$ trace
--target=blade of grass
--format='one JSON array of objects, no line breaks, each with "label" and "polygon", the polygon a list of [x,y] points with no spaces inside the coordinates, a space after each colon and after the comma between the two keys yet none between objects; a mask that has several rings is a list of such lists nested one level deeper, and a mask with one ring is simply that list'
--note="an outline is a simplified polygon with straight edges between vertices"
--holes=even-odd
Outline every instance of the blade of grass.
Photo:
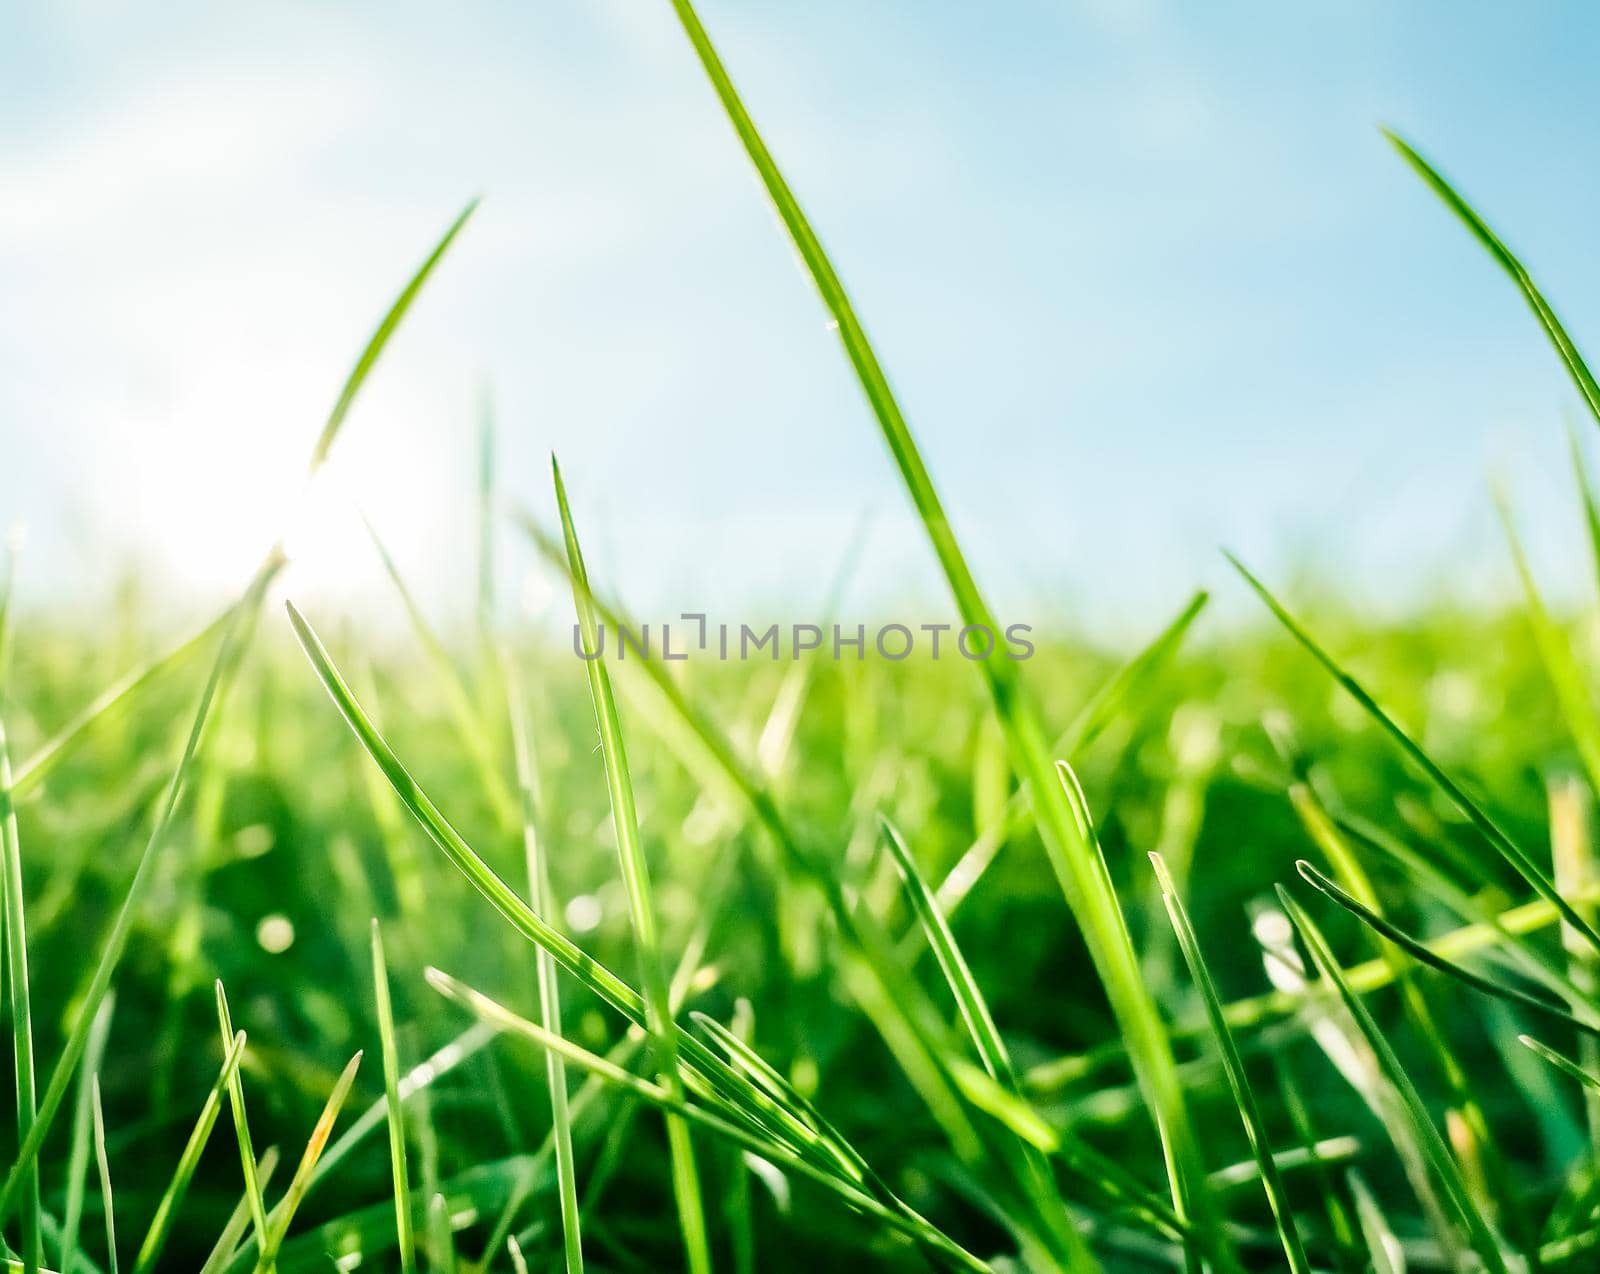
[{"label": "blade of grass", "polygon": [[135,1261],[134,1274],[146,1274],[155,1267],[221,1109],[222,1099],[240,1062],[247,1036],[241,1031],[235,1035],[231,1046],[226,1052],[218,1078],[207,1096],[169,1184],[158,1204]]},{"label": "blade of grass", "polygon": [[106,1144],[106,1134],[98,1073],[91,1076],[91,1102],[94,1136],[94,1146],[98,1170],[104,1216],[108,1257],[109,1274],[117,1274],[118,1262],[114,1212],[114,1196],[110,1174]]},{"label": "blade of grass", "polygon": [[921,1242],[931,1242],[965,1269],[984,1270],[990,1268],[924,1220],[918,1226],[910,1219],[915,1213],[892,1211],[842,1177],[822,1169],[777,1144],[766,1142],[746,1128],[691,1104],[659,1084],[645,1080],[559,1036],[555,1036],[439,970],[430,967],[425,973],[430,986],[482,1019],[495,1022],[503,1030],[529,1040],[543,1048],[561,1051],[566,1060],[653,1106],[688,1120],[798,1175],[804,1176],[891,1228]]},{"label": "blade of grass", "polygon": [[354,1083],[363,1054],[359,1050],[348,1062],[336,1083],[317,1121],[284,1197],[274,1209],[258,1263],[259,1274],[271,1274],[275,1267],[278,1254],[297,1210],[309,1189],[316,1164],[331,1136],[334,1125]]},{"label": "blade of grass", "polygon": [[[450,862],[506,920],[528,940],[548,950],[577,980],[639,1027],[645,1027],[645,1005],[639,993],[539,916],[492,870],[450,824],[401,763],[350,690],[319,638],[291,602],[285,605],[300,644],[329,695],[366,752],[386,778],[404,806]],[[690,1067],[732,1099],[748,1098],[752,1118],[762,1119],[765,1106],[751,1087],[708,1048],[673,1024],[672,1029],[679,1055]]]},{"label": "blade of grass", "polygon": [[[620,718],[599,640],[595,611],[590,599],[588,579],[559,467],[552,456],[552,472],[585,649],[584,664],[601,742],[619,860],[628,896],[648,1026],[661,1052],[659,1078],[668,1091],[681,1096],[667,977],[660,946],[648,865],[643,846]],[[667,1123],[675,1195],[690,1274],[710,1274],[711,1257],[698,1172],[687,1125],[669,1115]]]},{"label": "blade of grass", "polygon": [[431,274],[477,207],[479,201],[474,197],[461,211],[392,304],[364,348],[344,383],[313,450],[309,467],[313,473],[323,465],[354,401],[397,328]]},{"label": "blade of grass", "polygon": [[1195,986],[1200,993],[1224,1067],[1232,1095],[1253,1152],[1290,1269],[1296,1274],[1309,1274],[1310,1266],[1275,1159],[1258,1103],[1236,1043],[1224,1017],[1220,999],[1190,921],[1163,858],[1153,851],[1150,857],[1174,934]]},{"label": "blade of grass", "polygon": [[[251,1226],[251,1211],[248,1198],[242,1195],[235,1207],[201,1269],[199,1274],[222,1274]],[[268,1148],[257,1162],[256,1173],[264,1192],[269,1187],[280,1157],[276,1146]]]},{"label": "blade of grass", "polygon": [[[263,1192],[256,1173],[256,1160],[249,1127],[241,1077],[237,1065],[227,1075],[226,1084],[242,1171],[245,1191],[258,1244],[264,1245],[268,1234],[267,1217]],[[219,978],[214,987],[220,1033],[225,1048],[231,1046],[235,1033],[223,985]]]},{"label": "blade of grass", "polygon": [[78,1256],[78,1242],[91,1148],[92,1125],[92,1077],[99,1069],[105,1053],[114,1005],[114,995],[108,995],[97,1012],[80,1066],[80,1074],[72,1130],[65,1208],[61,1240],[61,1265],[63,1274],[73,1274],[74,1259]]},{"label": "blade of grass", "polygon": [[1570,1059],[1531,1036],[1524,1034],[1518,1036],[1518,1041],[1544,1060],[1578,1081],[1588,1089],[1600,1089],[1600,1078]]},{"label": "blade of grass", "polygon": [[375,916],[371,922],[371,962],[382,1055],[393,1189],[395,1198],[398,1256],[403,1274],[416,1274],[415,1243],[409,1200],[410,1193],[405,1125],[400,1093],[400,1069],[388,975],[380,925]]},{"label": "blade of grass", "polygon": [[[1032,785],[1037,823],[1053,869],[1077,921],[1124,1035],[1139,1079],[1174,1166],[1174,1190],[1184,1209],[1193,1211],[1213,1258],[1226,1270],[1238,1267],[1216,1217],[1164,1025],[1144,983],[1110,879],[1078,833],[1054,778],[1042,728],[1022,694],[1012,661],[990,659],[979,661],[1019,777]],[[672,0],[676,14],[726,114],[774,205],[830,316],[941,565],[965,625],[983,627],[993,636],[999,631],[971,573],[909,427],[837,273],[745,107],[689,0]]]},{"label": "blade of grass", "polygon": [[1328,653],[1300,622],[1292,616],[1272,592],[1232,554],[1226,555],[1231,563],[1292,636],[1323,667],[1469,821],[1500,855],[1590,943],[1600,950],[1600,934],[1564,899],[1530,856],[1388,715],[1365,688]]},{"label": "blade of grass", "polygon": [[1565,329],[1521,262],[1506,246],[1473,208],[1428,161],[1397,133],[1384,128],[1384,135],[1407,162],[1457,216],[1514,281],[1567,369],[1580,395],[1596,421],[1600,424],[1600,387]]},{"label": "blade of grass", "polygon": [[1573,1015],[1564,1007],[1471,971],[1443,957],[1358,900],[1320,872],[1315,866],[1300,859],[1295,868],[1306,882],[1355,916],[1376,932],[1420,962],[1481,992],[1523,1007],[1593,1036],[1600,1036],[1600,1026]]},{"label": "blade of grass", "polygon": [[[7,999],[10,1013],[15,1082],[15,1103],[18,1144],[25,1144],[37,1116],[31,1002],[20,842],[15,809],[10,796],[11,768],[4,723],[0,720],[0,852],[3,856],[3,902]],[[42,1263],[40,1184],[36,1157],[27,1167],[21,1183],[22,1203],[22,1259],[27,1274],[33,1274]]]},{"label": "blade of grass", "polygon": [[[527,722],[525,702],[512,661],[502,654],[499,660],[507,692],[515,768],[522,801],[523,839],[531,910],[544,915],[555,916],[546,855],[542,851],[539,832],[541,817],[540,793]],[[550,1101],[564,1252],[568,1274],[581,1274],[584,1266],[565,1063],[558,1053],[546,1051],[546,1078]],[[563,1034],[556,965],[548,950],[536,948],[535,959],[541,1024],[553,1035]]]},{"label": "blade of grass", "polygon": [[1283,909],[1297,931],[1323,981],[1333,989],[1370,1048],[1385,1079],[1400,1095],[1416,1138],[1427,1157],[1430,1166],[1466,1230],[1472,1246],[1488,1269],[1498,1274],[1507,1274],[1507,1266],[1498,1242],[1475,1205],[1454,1160],[1404,1066],[1358,995],[1352,990],[1319,928],[1281,885],[1277,890]]}]

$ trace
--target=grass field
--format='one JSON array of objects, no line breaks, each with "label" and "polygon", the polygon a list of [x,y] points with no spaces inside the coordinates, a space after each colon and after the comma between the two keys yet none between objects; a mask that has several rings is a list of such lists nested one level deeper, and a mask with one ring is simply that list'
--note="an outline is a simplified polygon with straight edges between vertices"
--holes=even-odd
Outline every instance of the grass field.
[{"label": "grass field", "polygon": [[[1593,615],[1547,611],[1514,544],[1506,568],[1520,573],[1526,605],[1505,614],[1431,612],[1379,629],[1325,597],[1282,597],[1241,565],[1237,587],[1263,601],[1257,629],[1217,636],[1197,595],[1141,650],[1110,652],[1044,633],[1031,660],[589,660],[505,617],[486,570],[476,625],[435,627],[391,561],[405,633],[283,603],[277,549],[214,623],[184,641],[135,604],[92,627],[5,608],[0,634],[6,1018],[17,1101],[0,1206],[10,1268],[65,1270],[569,1269],[1582,1270],[1600,1263],[1600,933],[1591,786],[1600,776]],[[996,626],[846,291],[687,2],[674,0],[686,33],[819,293],[964,622]],[[585,523],[554,470],[550,500],[530,512],[505,508],[485,474],[483,553],[539,559],[565,588],[590,651],[627,611],[582,561]],[[1390,139],[1516,283],[1597,422],[1600,389],[1523,266],[1432,167]],[[400,294],[344,385],[311,454],[316,472],[395,330],[470,221],[469,205]],[[1575,445],[1573,550],[1600,558],[1600,524]]]}]

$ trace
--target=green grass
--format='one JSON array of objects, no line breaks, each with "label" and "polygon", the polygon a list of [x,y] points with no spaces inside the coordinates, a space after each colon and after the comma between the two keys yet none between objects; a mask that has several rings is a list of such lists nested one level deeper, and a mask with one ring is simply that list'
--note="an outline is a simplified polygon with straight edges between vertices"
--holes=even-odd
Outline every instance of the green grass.
[{"label": "green grass", "polygon": [[[186,638],[129,615],[88,631],[12,606],[10,558],[0,579],[2,949],[14,1103],[0,1203],[6,1269],[115,1270],[118,1233],[140,1236],[135,1271],[486,1270],[1381,1270],[1589,1268],[1600,1245],[1600,1014],[1590,785],[1600,779],[1595,608],[1547,601],[1506,516],[1513,611],[1430,611],[1376,628],[1312,589],[1287,600],[1240,566],[1264,606],[1257,628],[1209,631],[1198,593],[1141,650],[1102,651],[1067,632],[1044,633],[1030,662],[586,662],[496,608],[494,563],[543,564],[568,583],[588,648],[628,610],[585,566],[567,488],[513,520],[533,541],[502,539],[493,428],[486,404],[475,481],[478,550],[463,622],[427,615],[374,535],[410,626],[399,638],[353,616],[266,606],[284,560],[274,548],[219,617]],[[891,460],[963,623],[988,623],[990,609],[846,285],[689,3],[672,0],[689,45],[822,302]],[[1588,366],[1526,269],[1438,171],[1396,138],[1403,155],[1514,280],[1583,400],[1600,417]],[[437,241],[361,350],[310,453],[322,466],[393,335],[473,213],[470,204]],[[1600,517],[1575,439],[1574,529],[1600,566]],[[288,920],[289,945],[259,938]]]}]

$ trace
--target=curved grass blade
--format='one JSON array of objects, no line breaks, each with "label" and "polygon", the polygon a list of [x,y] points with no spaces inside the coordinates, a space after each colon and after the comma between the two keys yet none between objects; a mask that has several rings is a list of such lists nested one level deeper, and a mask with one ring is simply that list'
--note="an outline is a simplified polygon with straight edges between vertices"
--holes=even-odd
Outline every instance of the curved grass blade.
[{"label": "curved grass blade", "polygon": [[1573,1015],[1564,1007],[1473,972],[1439,955],[1425,944],[1407,934],[1387,919],[1362,903],[1306,861],[1298,860],[1295,868],[1306,882],[1355,916],[1372,929],[1420,962],[1479,991],[1549,1017],[1586,1034],[1600,1037],[1600,1026]]},{"label": "curved grass blade", "polygon": [[1521,262],[1506,246],[1473,208],[1446,180],[1443,176],[1404,139],[1393,131],[1383,129],[1384,135],[1408,163],[1459,218],[1514,281],[1567,369],[1580,395],[1600,425],[1600,388],[1573,341]]},{"label": "curved grass blade", "polygon": [[316,1164],[331,1136],[334,1125],[353,1085],[363,1054],[359,1050],[347,1064],[335,1085],[318,1119],[284,1197],[273,1211],[266,1241],[262,1248],[258,1269],[263,1274],[270,1274],[294,1216],[310,1187]]},{"label": "curved grass blade", "polygon": [[1427,1108],[1406,1070],[1363,1003],[1350,986],[1325,939],[1313,921],[1281,885],[1277,892],[1285,913],[1300,936],[1323,981],[1334,989],[1371,1051],[1381,1074],[1399,1095],[1418,1144],[1466,1230],[1474,1250],[1493,1274],[1509,1274],[1500,1246],[1488,1224],[1475,1205],[1453,1157],[1429,1115]]},{"label": "curved grass blade", "polygon": [[110,1175],[107,1151],[105,1126],[98,1074],[91,1076],[91,1101],[94,1135],[94,1145],[103,1207],[108,1257],[108,1268],[111,1274],[118,1274],[118,1261],[115,1228],[114,1194]]},{"label": "curved grass blade", "polygon": [[[1032,785],[1037,824],[1052,867],[1083,934],[1122,1031],[1149,1106],[1168,1145],[1176,1195],[1195,1214],[1215,1261],[1227,1271],[1238,1266],[1216,1217],[1164,1024],[1145,985],[1110,881],[1075,828],[1053,776],[1043,729],[1024,698],[1011,661],[988,659],[980,664],[1019,777]],[[964,624],[999,632],[973,577],[909,427],[837,273],[750,116],[689,0],[673,0],[674,10],[728,118],[773,203],[830,316],[945,574]]]},{"label": "curved grass blade", "polygon": [[1600,950],[1600,933],[1562,896],[1530,856],[1388,715],[1365,688],[1338,664],[1264,584],[1230,553],[1225,556],[1298,643],[1320,663],[1368,715],[1387,733],[1405,755],[1423,772],[1534,890],[1559,911],[1561,917],[1594,946]]},{"label": "curved grass blade", "polygon": [[1151,852],[1150,857],[1174,933],[1195,986],[1200,992],[1230,1087],[1258,1167],[1263,1188],[1276,1223],[1289,1267],[1295,1274],[1309,1274],[1310,1267],[1278,1167],[1274,1159],[1261,1112],[1236,1043],[1224,1017],[1219,996],[1190,921],[1165,863],[1158,853]]},{"label": "curved grass blade", "polygon": [[[25,1144],[37,1117],[31,1002],[20,843],[15,809],[11,796],[11,768],[4,724],[0,720],[0,859],[0,893],[3,897],[6,987],[10,1015],[15,1082],[15,1103],[18,1143]],[[31,1274],[42,1264],[41,1204],[37,1159],[26,1167],[22,1183],[22,1256],[25,1269]]]},{"label": "curved grass blade", "polygon": [[61,1265],[63,1274],[73,1274],[74,1260],[79,1255],[78,1242],[91,1148],[92,1126],[92,1077],[99,1069],[106,1049],[115,997],[108,994],[97,1012],[80,1066],[79,1084],[73,1122],[64,1218],[61,1234]]},{"label": "curved grass blade", "polygon": [[[528,940],[545,949],[582,984],[642,1029],[646,1025],[644,1001],[639,993],[538,915],[491,869],[450,824],[401,763],[350,690],[319,638],[292,603],[285,603],[290,620],[304,652],[345,721],[406,808],[449,861],[507,921]],[[695,1038],[673,1025],[676,1046],[682,1059],[710,1083],[736,1095],[753,1092],[725,1063]]]},{"label": "curved grass blade", "polygon": [[847,1180],[826,1171],[779,1144],[767,1142],[744,1127],[691,1104],[659,1084],[645,1080],[559,1036],[555,1036],[439,970],[431,968],[425,972],[430,986],[482,1019],[495,1022],[502,1030],[529,1040],[543,1048],[561,1051],[567,1060],[653,1106],[684,1118],[798,1175],[805,1176],[891,1228],[919,1242],[932,1244],[967,1270],[986,1270],[990,1268],[909,1209],[901,1213],[888,1208]]},{"label": "curved grass blade", "polygon": [[[669,1091],[681,1095],[668,984],[658,933],[649,870],[643,846],[621,723],[600,641],[586,571],[560,469],[552,455],[552,474],[585,650],[584,664],[601,742],[621,870],[627,890],[648,1025],[661,1050],[659,1078]],[[711,1261],[699,1176],[687,1127],[669,1115],[667,1126],[675,1193],[690,1274],[709,1274]]]},{"label": "curved grass blade", "polygon": [[1524,1034],[1518,1036],[1519,1042],[1550,1064],[1561,1070],[1590,1089],[1600,1089],[1600,1077],[1585,1069],[1575,1062],[1531,1036]]},{"label": "curved grass blade", "polygon": [[313,449],[309,469],[313,474],[322,466],[358,393],[421,289],[477,207],[480,200],[473,198],[461,211],[385,314],[348,376]]},{"label": "curved grass blade", "polygon": [[1591,565],[1600,579],[1600,502],[1596,496],[1574,424],[1569,418],[1567,426],[1570,459],[1583,508],[1591,556]]},{"label": "curved grass blade", "polygon": [[371,961],[382,1056],[392,1179],[395,1201],[398,1253],[402,1274],[416,1274],[415,1242],[409,1200],[410,1193],[405,1125],[400,1092],[400,1067],[387,969],[381,929],[375,916],[371,922]]},{"label": "curved grass blade", "polygon": [[155,1267],[221,1109],[223,1093],[228,1090],[243,1054],[247,1035],[241,1030],[235,1036],[226,1054],[217,1080],[208,1094],[196,1123],[185,1146],[171,1180],[158,1205],[135,1260],[134,1274],[146,1274]]},{"label": "curved grass blade", "polygon": [[[517,781],[521,793],[524,852],[527,867],[530,908],[542,914],[554,915],[547,862],[539,842],[539,790],[521,689],[511,660],[501,654],[498,660],[506,686]],[[557,1054],[546,1050],[546,1078],[549,1095],[565,1260],[568,1274],[582,1274],[584,1265],[565,1061]],[[563,1033],[556,965],[549,952],[541,947],[534,951],[541,1023],[552,1035]],[[486,580],[480,580],[480,588],[487,590]],[[486,592],[479,600],[486,603]]]}]

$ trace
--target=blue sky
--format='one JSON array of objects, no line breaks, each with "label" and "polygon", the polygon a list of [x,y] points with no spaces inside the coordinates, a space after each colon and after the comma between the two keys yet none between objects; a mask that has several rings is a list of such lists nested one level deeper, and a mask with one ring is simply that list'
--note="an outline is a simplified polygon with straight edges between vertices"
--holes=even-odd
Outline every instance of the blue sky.
[{"label": "blue sky", "polygon": [[[860,512],[876,513],[853,609],[944,605],[938,580],[849,370],[663,0],[546,0],[538,5],[25,3],[9,7],[0,52],[7,121],[0,144],[0,524],[25,524],[24,595],[97,602],[130,562],[175,597],[218,592],[245,575],[274,528],[342,375],[395,290],[462,202],[482,192],[485,204],[391,349],[340,446],[341,480],[301,539],[300,588],[350,599],[384,596],[347,510],[364,508],[441,611],[468,604],[477,404],[490,387],[508,493],[548,516],[547,453],[558,451],[590,543],[591,566],[646,610],[806,606],[819,596]],[[1600,16],[1582,5],[1218,5],[705,0],[701,14],[854,295],[975,561],[1009,616],[1054,611],[1097,631],[1147,624],[1200,584],[1237,596],[1215,551],[1224,542],[1279,579],[1309,567],[1373,602],[1503,592],[1510,575],[1489,508],[1487,474],[1506,475],[1548,579],[1572,584],[1584,566],[1564,464],[1562,418],[1577,402],[1513,289],[1381,141],[1375,125],[1389,121],[1436,159],[1526,259],[1582,345],[1600,346],[1600,261],[1593,218],[1600,168],[1592,67]]]}]

